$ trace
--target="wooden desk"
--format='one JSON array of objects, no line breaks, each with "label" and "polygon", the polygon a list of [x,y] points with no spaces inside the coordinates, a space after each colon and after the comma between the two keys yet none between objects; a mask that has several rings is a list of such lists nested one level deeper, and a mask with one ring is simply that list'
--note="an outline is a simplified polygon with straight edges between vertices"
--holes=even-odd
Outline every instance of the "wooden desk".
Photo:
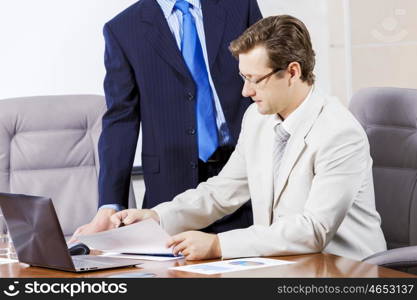
[{"label": "wooden desk", "polygon": [[198,274],[179,271],[169,270],[170,267],[204,262],[203,261],[187,262],[183,259],[181,260],[164,262],[146,261],[137,261],[142,264],[138,267],[128,268],[121,268],[104,271],[98,271],[82,273],[74,273],[29,266],[24,264],[17,263],[0,265],[0,277],[4,278],[11,277],[29,278],[52,277],[92,278],[99,277],[108,277],[114,275],[121,275],[133,272],[147,272],[156,274],[156,277],[169,278],[221,277],[223,278],[234,277],[278,277],[332,277],[336,278],[341,277],[412,277],[417,278],[417,276],[389,269],[328,254],[311,254],[307,255],[275,257],[274,258],[298,262],[294,264],[257,269],[248,271],[235,272],[209,276]]}]

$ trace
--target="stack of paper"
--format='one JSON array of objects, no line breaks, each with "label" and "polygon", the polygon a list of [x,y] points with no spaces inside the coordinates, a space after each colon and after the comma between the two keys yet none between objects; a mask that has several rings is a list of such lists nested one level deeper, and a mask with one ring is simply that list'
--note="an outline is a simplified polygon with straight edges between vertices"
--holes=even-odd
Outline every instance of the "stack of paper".
[{"label": "stack of paper", "polygon": [[143,221],[130,225],[90,235],[79,236],[76,238],[91,248],[106,251],[114,252],[118,253],[155,255],[172,256],[172,247],[167,249],[166,244],[170,237],[154,219],[148,219]]}]

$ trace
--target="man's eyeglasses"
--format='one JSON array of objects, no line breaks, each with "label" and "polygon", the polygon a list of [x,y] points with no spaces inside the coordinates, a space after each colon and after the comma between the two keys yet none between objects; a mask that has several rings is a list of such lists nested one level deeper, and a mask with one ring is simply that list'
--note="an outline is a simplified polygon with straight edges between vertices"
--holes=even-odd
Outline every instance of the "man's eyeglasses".
[{"label": "man's eyeglasses", "polygon": [[282,69],[275,69],[269,73],[257,79],[254,79],[246,77],[246,76],[239,72],[240,77],[244,80],[242,81],[247,81],[252,84],[255,85],[259,84],[259,83],[268,78],[274,74],[278,72],[284,70]]}]

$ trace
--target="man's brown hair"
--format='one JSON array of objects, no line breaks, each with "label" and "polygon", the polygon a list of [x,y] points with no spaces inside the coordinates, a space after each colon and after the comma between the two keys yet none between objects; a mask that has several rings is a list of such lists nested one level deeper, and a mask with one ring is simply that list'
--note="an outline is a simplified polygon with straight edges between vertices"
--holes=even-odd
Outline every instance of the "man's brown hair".
[{"label": "man's brown hair", "polygon": [[313,73],[315,62],[315,53],[312,47],[310,36],[308,31],[303,22],[296,18],[289,15],[280,15],[265,18],[252,25],[239,37],[231,43],[229,48],[232,54],[238,59],[239,54],[248,52],[257,46],[264,46],[268,52],[269,58],[269,65],[273,70],[284,69],[292,62],[298,62],[301,67],[301,80],[306,82],[310,85],[314,84],[315,76]]}]

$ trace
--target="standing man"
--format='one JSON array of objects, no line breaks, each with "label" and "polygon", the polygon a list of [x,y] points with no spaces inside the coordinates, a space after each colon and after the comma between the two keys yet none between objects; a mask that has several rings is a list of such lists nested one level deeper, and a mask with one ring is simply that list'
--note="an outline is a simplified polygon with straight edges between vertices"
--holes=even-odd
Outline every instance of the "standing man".
[{"label": "standing man", "polygon": [[[142,208],[151,208],[160,203],[172,200],[176,195],[196,186],[219,172],[227,161],[236,144],[243,114],[251,102],[249,98],[241,98],[242,82],[237,74],[238,66],[228,50],[229,43],[236,38],[247,28],[262,17],[256,0],[140,0],[103,26],[106,44],[105,63],[107,73],[104,82],[105,95],[108,109],[102,120],[103,129],[99,143],[100,172],[99,177],[99,211],[91,222],[78,228],[74,235],[94,233],[112,228],[110,216],[119,210],[127,208],[131,173],[141,122],[143,139],[142,150],[142,160],[146,190]],[[249,226],[252,222],[251,206],[246,206],[212,226],[206,231],[217,232]]]}]

